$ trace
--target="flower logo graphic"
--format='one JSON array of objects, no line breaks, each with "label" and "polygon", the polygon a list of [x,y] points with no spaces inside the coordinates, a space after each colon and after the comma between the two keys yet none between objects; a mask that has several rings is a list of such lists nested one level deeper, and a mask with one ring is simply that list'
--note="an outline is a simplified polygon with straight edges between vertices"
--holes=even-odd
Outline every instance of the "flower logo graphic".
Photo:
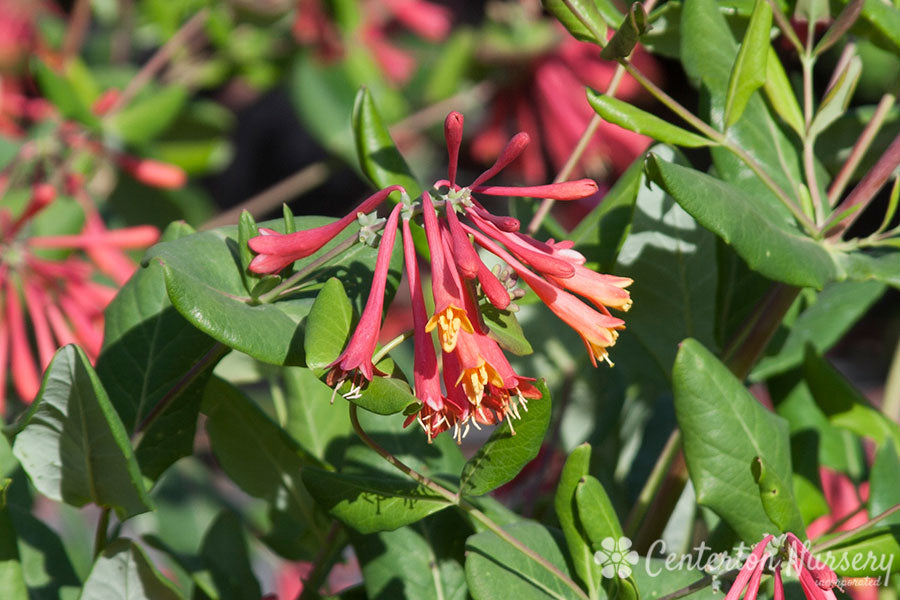
[{"label": "flower logo graphic", "polygon": [[639,559],[637,551],[630,550],[633,541],[626,537],[621,537],[617,540],[611,537],[607,537],[601,541],[601,549],[594,554],[594,559],[597,564],[602,566],[601,575],[606,578],[612,578],[616,576],[620,578],[628,578],[632,572],[632,566],[637,564]]}]

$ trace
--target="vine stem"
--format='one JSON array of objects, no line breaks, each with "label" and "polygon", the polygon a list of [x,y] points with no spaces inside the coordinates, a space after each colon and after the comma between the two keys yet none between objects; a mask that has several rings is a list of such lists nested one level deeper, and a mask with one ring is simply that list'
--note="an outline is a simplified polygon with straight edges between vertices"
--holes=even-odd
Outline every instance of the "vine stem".
[{"label": "vine stem", "polygon": [[900,421],[900,338],[898,340],[889,371],[885,386],[884,397],[882,408],[882,412],[894,422]]},{"label": "vine stem", "polygon": [[350,236],[325,253],[320,256],[293,274],[267,293],[260,295],[258,299],[260,303],[269,303],[276,299],[316,269],[350,248],[359,241],[357,236]]},{"label": "vine stem", "polygon": [[133,437],[139,436],[155,421],[162,415],[179,395],[207,368],[217,361],[231,349],[220,342],[216,342],[169,390],[146,416],[134,429]]},{"label": "vine stem", "polygon": [[388,342],[373,355],[371,363],[376,364],[382,360],[389,352],[414,335],[414,329],[410,329],[400,334]]},{"label": "vine stem", "polygon": [[900,164],[900,134],[898,134],[875,164],[855,187],[846,199],[838,205],[833,214],[832,219],[843,214],[847,214],[847,210],[859,206],[850,216],[839,223],[835,224],[833,230],[829,231],[831,220],[827,221],[823,229],[827,232],[829,241],[833,241],[840,238],[845,230],[854,222],[872,200],[883,185],[887,182],[895,168]]},{"label": "vine stem", "polygon": [[104,507],[98,519],[98,520],[95,532],[93,554],[93,558],[95,559],[102,553],[106,546],[107,542],[107,530],[109,525],[111,509],[108,507]]},{"label": "vine stem", "polygon": [[503,540],[540,565],[570,588],[581,600],[589,600],[588,596],[573,580],[545,558],[511,535],[486,515],[456,493],[449,490],[408,466],[380,445],[366,433],[359,422],[357,406],[352,401],[349,405],[350,420],[355,431],[363,442],[393,466],[420,484],[426,487],[470,515]]},{"label": "vine stem", "polygon": [[205,7],[196,13],[175,32],[144,65],[130,81],[122,93],[116,100],[104,116],[105,120],[109,118],[129,103],[134,97],[173,57],[180,47],[201,30],[208,13]]},{"label": "vine stem", "polygon": [[332,559],[340,548],[346,544],[340,535],[342,527],[338,520],[333,520],[320,549],[314,559],[312,569],[305,579],[301,580],[303,588],[296,600],[311,600],[321,598],[318,591],[331,569],[333,563]]},{"label": "vine stem", "polygon": [[859,165],[863,157],[868,150],[882,126],[888,114],[896,101],[896,96],[892,94],[885,94],[879,102],[871,118],[853,147],[849,156],[841,168],[828,193],[828,202],[832,207],[836,204]]},{"label": "vine stem", "polygon": [[62,47],[62,55],[64,60],[68,60],[79,53],[83,44],[87,30],[90,24],[91,12],[91,4],[90,0],[76,0],[69,19]]},{"label": "vine stem", "polygon": [[[589,144],[603,120],[599,114],[595,114],[591,120],[562,168],[552,182],[559,183],[568,179],[581,159]],[[544,199],[527,227],[528,235],[534,235],[555,203],[554,199]],[[606,95],[615,96],[625,72],[625,66],[619,64],[606,90]],[[644,10],[650,12],[654,6],[657,0],[647,0],[644,4]],[[583,23],[593,32],[596,38],[597,33],[589,23]],[[572,10],[571,5],[567,2],[567,6]]]},{"label": "vine stem", "polygon": [[624,527],[624,532],[627,537],[635,539],[638,528],[652,503],[654,497],[661,486],[675,459],[681,451],[681,431],[677,428],[672,432],[640,493],[636,503],[628,515]]},{"label": "vine stem", "polygon": [[865,530],[891,515],[900,511],[900,503],[894,505],[890,508],[870,519],[861,525],[843,533],[822,543],[813,545],[810,549],[811,552],[818,553],[838,545],[843,542],[851,538],[855,535]]},{"label": "vine stem", "polygon": [[818,236],[820,232],[816,225],[787,193],[782,189],[753,157],[741,147],[728,140],[726,136],[706,123],[656,85],[625,59],[621,59],[620,64],[624,65],[627,72],[633,77],[659,101],[702,134],[733,153],[744,162],[791,212],[795,218],[811,235]]}]

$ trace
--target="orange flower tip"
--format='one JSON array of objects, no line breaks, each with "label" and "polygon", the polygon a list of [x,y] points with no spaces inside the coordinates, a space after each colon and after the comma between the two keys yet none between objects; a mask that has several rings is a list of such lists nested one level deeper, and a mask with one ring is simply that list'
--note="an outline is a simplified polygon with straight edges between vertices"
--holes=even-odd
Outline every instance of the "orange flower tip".
[{"label": "orange flower tip", "polygon": [[442,311],[437,312],[431,317],[425,327],[425,332],[430,332],[436,328],[438,329],[438,335],[442,349],[446,352],[452,352],[455,348],[457,343],[460,330],[464,330],[468,333],[474,333],[474,329],[469,319],[465,310],[454,306],[449,306]]},{"label": "orange flower tip", "polygon": [[36,212],[42,209],[51,203],[56,198],[56,190],[54,186],[45,182],[35,184],[32,190],[32,196],[31,200],[32,206],[29,210]]},{"label": "orange flower tip", "polygon": [[118,100],[121,95],[118,89],[110,88],[102,93],[93,104],[92,111],[96,116],[102,116],[106,114]]},{"label": "orange flower tip", "polygon": [[137,159],[133,157],[121,156],[119,163],[122,168],[140,182],[150,186],[165,189],[177,189],[183,187],[187,181],[187,175],[183,169],[171,164],[149,159]]},{"label": "orange flower tip", "polygon": [[501,377],[494,367],[487,362],[482,360],[477,367],[463,369],[461,374],[455,384],[461,386],[470,403],[478,409],[484,396],[485,389],[488,384],[500,387],[504,384]]}]

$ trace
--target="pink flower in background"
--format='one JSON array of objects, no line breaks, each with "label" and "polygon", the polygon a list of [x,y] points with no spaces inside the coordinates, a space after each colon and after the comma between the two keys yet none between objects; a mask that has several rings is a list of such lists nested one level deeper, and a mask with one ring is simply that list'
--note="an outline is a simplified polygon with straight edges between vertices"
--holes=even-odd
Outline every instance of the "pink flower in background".
[{"label": "pink flower in background", "polygon": [[[492,102],[488,125],[471,142],[471,152],[475,158],[484,162],[492,160],[499,154],[511,130],[525,131],[535,144],[523,153],[522,159],[511,168],[528,182],[546,181],[549,177],[543,150],[554,172],[561,169],[595,113],[586,100],[585,86],[604,92],[612,80],[617,64],[611,61],[601,60],[596,45],[578,41],[565,34],[564,40],[550,52],[536,58],[515,82],[499,91]],[[587,148],[574,175],[584,174],[603,179],[608,173],[621,173],[649,145],[649,138],[603,122]],[[653,59],[638,47],[632,58],[637,67],[651,79],[657,79],[660,71]],[[639,98],[642,87],[627,74],[619,85],[616,97],[627,100]]]},{"label": "pink flower in background", "polygon": [[71,343],[79,343],[91,358],[96,358],[102,345],[104,309],[116,293],[116,289],[130,277],[137,265],[123,250],[147,247],[158,239],[159,233],[154,227],[140,226],[108,231],[91,203],[83,198],[84,224],[77,234],[35,236],[35,225],[42,212],[56,200],[56,190],[47,183],[34,186],[29,202],[17,215],[5,207],[0,207],[0,378],[0,415],[5,414],[6,383],[9,378],[19,400],[27,404],[33,400],[40,386],[40,374],[60,346]]},{"label": "pink flower in background", "polygon": [[[391,39],[396,25],[429,41],[435,42],[444,39],[449,32],[452,23],[450,11],[445,7],[423,0],[365,0],[359,7],[362,19],[358,33],[359,38],[363,41],[388,80],[400,84],[407,82],[416,68],[416,60],[413,55],[395,44]],[[335,60],[342,56],[345,47],[341,34],[321,0],[299,0],[293,30],[295,38],[300,44],[314,48],[322,60]]]}]

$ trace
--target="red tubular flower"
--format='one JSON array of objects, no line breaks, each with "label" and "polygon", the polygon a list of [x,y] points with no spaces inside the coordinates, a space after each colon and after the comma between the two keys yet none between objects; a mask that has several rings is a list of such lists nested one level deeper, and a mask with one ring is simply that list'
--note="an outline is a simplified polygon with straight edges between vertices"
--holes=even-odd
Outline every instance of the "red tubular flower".
[{"label": "red tubular flower", "polygon": [[370,382],[375,374],[372,358],[379,335],[388,268],[396,236],[399,215],[403,205],[399,202],[392,211],[386,224],[378,252],[371,290],[359,322],[343,353],[329,366],[331,370],[328,376],[328,384],[337,385],[351,374],[358,371]]},{"label": "red tubular flower", "polygon": [[794,555],[794,562],[801,585],[807,598],[811,600],[834,600],[834,595],[831,589],[837,585],[837,577],[833,570],[824,563],[817,560],[807,548],[803,542],[792,533],[787,532],[787,542]]},{"label": "red tubular flower", "polygon": [[431,254],[433,295],[435,304],[435,311],[425,327],[428,333],[437,327],[439,340],[444,351],[451,352],[456,346],[460,329],[472,334],[473,330],[472,324],[464,308],[460,293],[452,279],[452,266],[444,255],[439,225],[430,196],[426,191],[423,195],[423,215],[426,234]]},{"label": "red tubular flower", "polygon": [[260,228],[260,235],[249,240],[249,248],[259,254],[250,262],[249,269],[256,273],[277,273],[297,260],[312,255],[333,239],[354,221],[360,213],[366,214],[374,210],[394,191],[403,191],[403,186],[395,185],[381,190],[370,196],[352,211],[337,221],[319,227],[290,234],[281,234],[269,229]]},{"label": "red tubular flower", "polygon": [[414,363],[414,389],[417,397],[432,410],[438,412],[443,410],[443,397],[440,386],[438,363],[430,335],[424,330],[428,320],[416,256],[408,220],[404,218],[402,226],[404,255],[407,280],[411,298],[414,329],[415,358]]},{"label": "red tubular flower", "polygon": [[755,547],[745,562],[733,584],[726,595],[725,600],[737,600],[747,586],[747,594],[744,600],[754,600],[757,594],[762,574],[766,561],[770,556],[764,554],[767,544],[775,537],[767,534]]},{"label": "red tubular flower", "polygon": [[[0,381],[10,380],[19,400],[26,404],[32,401],[40,386],[40,371],[48,365],[56,348],[69,343],[81,343],[91,360],[97,357],[102,345],[104,310],[115,294],[115,288],[97,281],[99,271],[120,284],[130,277],[137,265],[122,249],[144,247],[156,241],[160,235],[155,228],[143,226],[109,232],[87,198],[78,198],[86,215],[82,231],[70,235],[31,236],[33,219],[56,198],[55,190],[45,183],[34,186],[31,200],[15,219],[6,211],[0,209],[0,288],[3,292],[0,310]],[[73,251],[63,259],[48,257],[41,250],[59,248]],[[0,397],[1,406],[6,398]]]},{"label": "red tubular flower", "polygon": [[13,377],[13,383],[17,393],[26,403],[30,403],[38,392],[40,385],[39,373],[34,356],[29,345],[17,289],[12,279],[6,279],[6,317],[7,323],[10,328],[10,349],[11,359],[10,364]]},{"label": "red tubular flower", "polygon": [[117,158],[118,165],[138,181],[150,186],[165,189],[177,189],[183,187],[187,181],[187,175],[181,168],[171,164],[158,161],[121,154]]}]

